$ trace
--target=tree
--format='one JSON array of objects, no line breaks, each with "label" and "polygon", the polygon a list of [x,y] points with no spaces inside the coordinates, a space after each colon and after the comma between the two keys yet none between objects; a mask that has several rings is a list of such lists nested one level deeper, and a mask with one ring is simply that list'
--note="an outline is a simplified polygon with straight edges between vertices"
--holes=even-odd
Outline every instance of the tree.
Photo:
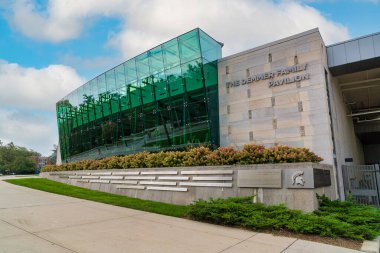
[{"label": "tree", "polygon": [[53,152],[49,157],[50,162],[55,165],[57,160],[57,151],[58,147],[55,143],[53,146],[52,152]]},{"label": "tree", "polygon": [[28,150],[27,148],[23,147],[16,146],[13,142],[11,142],[5,145],[0,144],[0,174],[9,174],[13,173],[18,174],[24,173],[29,174],[34,173],[37,165],[35,161],[32,158],[32,156],[40,156],[40,154],[32,150]]}]

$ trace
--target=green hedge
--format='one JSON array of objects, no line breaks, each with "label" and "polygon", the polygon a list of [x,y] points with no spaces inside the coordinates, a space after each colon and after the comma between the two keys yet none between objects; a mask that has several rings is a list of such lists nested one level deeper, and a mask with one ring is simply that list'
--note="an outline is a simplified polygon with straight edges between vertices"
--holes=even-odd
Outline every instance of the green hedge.
[{"label": "green hedge", "polygon": [[380,210],[372,207],[359,205],[349,202],[331,201],[324,197],[319,197],[320,204],[321,208],[313,213],[307,214],[297,210],[291,210],[282,205],[276,205],[268,206],[261,204],[252,204],[252,197],[246,197],[244,198],[218,199],[207,201],[200,200],[191,205],[188,215],[193,219],[203,221],[232,226],[237,226],[254,230],[288,230],[296,233],[309,234],[314,234],[326,237],[339,237],[357,240],[370,240],[380,235]]},{"label": "green hedge", "polygon": [[252,164],[279,163],[314,162],[319,162],[323,159],[306,148],[294,148],[286,146],[279,146],[270,148],[266,148],[261,145],[245,145],[242,150],[236,150],[230,147],[222,147],[215,150],[212,150],[207,147],[201,147],[191,148],[185,151],[173,151],[153,153],[144,152],[123,156],[118,156],[110,157],[99,160],[87,160],[59,165],[55,165],[45,166],[41,172],[56,171],[85,170],[111,169],[134,168],[172,167],[193,166],[206,166],[233,165],[237,164],[241,165]]}]

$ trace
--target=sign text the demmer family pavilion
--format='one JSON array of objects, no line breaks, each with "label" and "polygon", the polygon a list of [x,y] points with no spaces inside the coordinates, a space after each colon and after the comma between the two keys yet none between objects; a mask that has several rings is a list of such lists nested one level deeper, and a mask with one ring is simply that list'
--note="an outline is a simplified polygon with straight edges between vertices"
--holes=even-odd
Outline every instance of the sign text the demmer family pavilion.
[{"label": "sign text the demmer family pavilion", "polygon": [[[269,87],[279,86],[284,84],[288,84],[304,80],[310,79],[310,73],[299,74],[298,72],[305,71],[307,67],[307,63],[305,64],[300,64],[289,67],[282,68],[277,70],[266,72],[251,76],[245,79],[227,82],[226,85],[227,88],[244,85],[263,80],[269,80]],[[275,77],[282,77],[292,73],[297,73],[296,75],[284,77],[277,80],[274,80]]]}]

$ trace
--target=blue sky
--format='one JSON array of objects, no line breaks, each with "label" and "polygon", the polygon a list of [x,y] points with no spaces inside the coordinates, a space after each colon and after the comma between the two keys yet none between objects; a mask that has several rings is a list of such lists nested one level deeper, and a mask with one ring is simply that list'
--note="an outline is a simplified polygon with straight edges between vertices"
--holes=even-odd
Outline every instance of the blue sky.
[{"label": "blue sky", "polygon": [[327,45],[332,43],[380,31],[380,2],[375,0],[352,1],[324,0],[297,1],[209,0],[74,0],[1,0],[0,6],[0,140],[6,143],[12,141],[19,145],[31,148],[45,155],[49,155],[53,144],[57,144],[57,134],[54,103],[75,88],[104,71],[156,45],[196,27],[200,27],[216,39],[225,43],[222,54],[225,56],[316,27],[318,26]]}]

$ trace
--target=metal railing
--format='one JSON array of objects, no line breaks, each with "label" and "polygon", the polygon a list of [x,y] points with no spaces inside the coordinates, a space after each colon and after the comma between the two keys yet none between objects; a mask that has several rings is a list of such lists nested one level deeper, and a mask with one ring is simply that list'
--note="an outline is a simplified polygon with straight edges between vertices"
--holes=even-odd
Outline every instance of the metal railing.
[{"label": "metal railing", "polygon": [[379,165],[377,164],[375,165],[351,165],[353,166],[342,165],[343,179],[346,199],[351,197],[356,202],[361,204],[372,205],[380,208],[380,172]]}]

